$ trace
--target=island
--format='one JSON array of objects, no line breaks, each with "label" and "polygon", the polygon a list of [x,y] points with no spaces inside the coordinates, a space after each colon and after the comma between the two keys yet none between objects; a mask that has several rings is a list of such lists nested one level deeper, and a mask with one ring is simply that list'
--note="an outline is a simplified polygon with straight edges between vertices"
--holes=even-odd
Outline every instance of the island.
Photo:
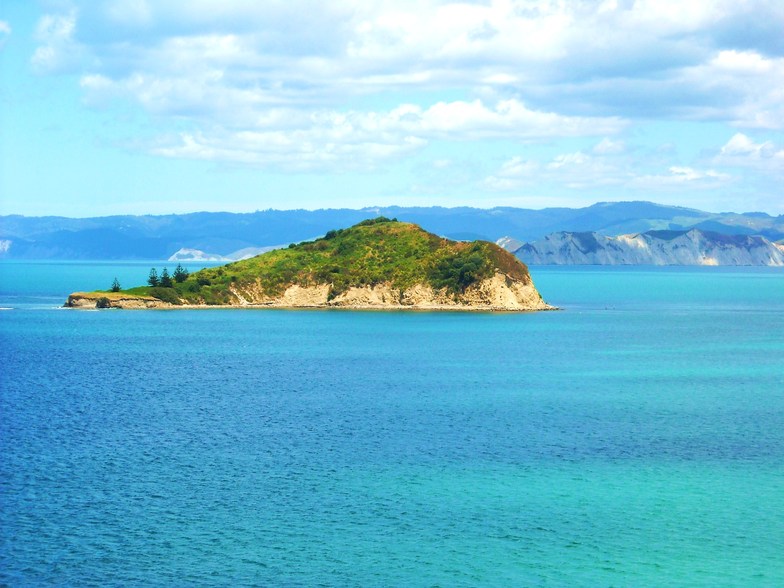
[{"label": "island", "polygon": [[65,306],[75,308],[186,308],[215,306],[244,307],[392,309],[523,311],[552,310],[538,292],[524,263],[497,245],[486,241],[458,242],[434,235],[413,224],[377,216],[348,228],[329,231],[321,238],[265,253],[252,258],[166,280],[166,288],[160,284],[115,291],[76,292],[69,296]]}]

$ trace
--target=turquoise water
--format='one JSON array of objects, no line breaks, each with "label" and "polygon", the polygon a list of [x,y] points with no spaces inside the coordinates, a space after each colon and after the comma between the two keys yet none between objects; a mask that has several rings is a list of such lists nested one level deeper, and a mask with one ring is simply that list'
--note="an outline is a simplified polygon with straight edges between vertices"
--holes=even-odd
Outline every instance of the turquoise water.
[{"label": "turquoise water", "polygon": [[551,586],[781,586],[784,578],[784,272],[764,269],[533,268],[534,279],[547,300],[565,311],[530,314],[250,310],[78,311],[57,309],[71,290],[105,287],[116,274],[124,285],[143,282],[151,264],[46,264],[0,263],[0,306],[13,309],[0,312],[0,584],[16,585]]}]

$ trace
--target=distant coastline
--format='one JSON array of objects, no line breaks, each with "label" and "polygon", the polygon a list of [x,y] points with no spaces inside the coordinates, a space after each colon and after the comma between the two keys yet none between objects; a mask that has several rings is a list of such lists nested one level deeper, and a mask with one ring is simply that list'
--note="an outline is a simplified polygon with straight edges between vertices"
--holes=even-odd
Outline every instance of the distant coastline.
[{"label": "distant coastline", "polygon": [[336,227],[349,226],[380,215],[416,224],[437,235],[456,241],[481,240],[495,242],[511,251],[526,243],[531,244],[557,233],[594,233],[602,238],[641,234],[651,231],[684,232],[694,229],[730,237],[760,237],[781,245],[784,238],[784,216],[773,216],[763,213],[715,213],[648,202],[596,203],[586,208],[549,208],[538,210],[506,207],[490,208],[401,207],[397,206],[354,209],[290,210],[270,210],[251,213],[202,213],[156,216],[126,216],[87,218],[0,216],[0,259],[105,260],[235,261],[270,250],[313,239]]},{"label": "distant coastline", "polygon": [[760,235],[729,235],[695,229],[684,231],[651,231],[631,235],[608,236],[593,232],[562,232],[551,234],[538,241],[522,244],[512,239],[500,239],[501,243],[527,264],[540,265],[648,265],[715,266],[757,266],[784,267],[784,245],[772,242]]}]

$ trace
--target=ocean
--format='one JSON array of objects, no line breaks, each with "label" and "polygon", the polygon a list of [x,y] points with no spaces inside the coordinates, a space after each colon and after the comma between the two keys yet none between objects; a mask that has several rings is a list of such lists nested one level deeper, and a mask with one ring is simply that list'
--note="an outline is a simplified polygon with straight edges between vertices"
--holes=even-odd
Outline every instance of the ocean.
[{"label": "ocean", "polygon": [[151,263],[4,263],[0,263],[0,436],[0,584],[12,586],[782,586],[784,578],[784,270],[763,268],[532,267],[532,276],[546,300],[564,310],[529,314],[228,309],[150,311],[60,309],[70,291],[109,287],[115,275],[125,287],[144,283]]}]

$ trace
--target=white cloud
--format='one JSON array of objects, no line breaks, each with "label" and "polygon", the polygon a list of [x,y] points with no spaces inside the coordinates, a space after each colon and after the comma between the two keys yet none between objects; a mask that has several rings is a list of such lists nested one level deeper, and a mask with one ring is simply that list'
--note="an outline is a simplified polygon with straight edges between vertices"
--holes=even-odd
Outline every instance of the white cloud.
[{"label": "white cloud", "polygon": [[[784,59],[768,49],[779,42],[764,26],[784,24],[784,13],[767,0],[656,0],[587,2],[490,0],[472,3],[437,0],[387,2],[292,0],[214,2],[207,0],[107,0],[100,4],[85,0],[71,0],[74,9],[41,17],[35,34],[39,43],[31,62],[40,73],[77,69],[87,104],[104,105],[127,99],[154,117],[168,134],[156,142],[155,154],[292,167],[373,165],[420,149],[433,141],[535,141],[568,137],[604,137],[594,148],[540,164],[543,168],[569,170],[574,186],[627,179],[607,158],[626,156],[625,142],[613,138],[636,117],[729,121],[739,126],[784,129]],[[728,46],[724,38],[741,16],[744,30],[752,30],[743,47]],[[505,185],[521,179],[501,170],[492,176]],[[191,132],[171,138],[184,120]],[[684,176],[674,172],[653,176]]]},{"label": "white cloud", "polygon": [[483,180],[482,185],[487,190],[500,192],[517,190],[521,188],[525,183],[516,178],[508,178],[491,175],[487,177]]},{"label": "white cloud", "polygon": [[671,176],[677,181],[682,182],[689,182],[706,179],[727,180],[732,177],[727,174],[717,172],[713,170],[697,170],[693,168],[684,166],[673,166],[669,168]]},{"label": "white cloud", "polygon": [[0,20],[0,34],[5,35],[10,35],[12,31],[9,23],[5,21]]},{"label": "white cloud", "polygon": [[12,31],[10,24],[8,22],[0,20],[0,50],[4,47],[8,37],[11,35]]},{"label": "white cloud", "polygon": [[[784,57],[766,57],[754,51],[722,51],[705,63],[683,70],[679,75],[680,81],[692,87],[697,95],[706,96],[700,102],[683,109],[685,115],[696,118],[725,120],[738,127],[778,130],[784,129]],[[713,101],[707,99],[714,96]]]},{"label": "white cloud", "polygon": [[584,165],[590,161],[590,157],[586,154],[581,152],[576,152],[574,153],[562,154],[555,157],[552,162],[548,164],[548,168],[554,170],[566,167],[572,167]]},{"label": "white cloud", "polygon": [[711,60],[710,65],[714,67],[718,70],[723,70],[734,74],[751,75],[766,74],[772,70],[773,66],[773,61],[765,58],[758,53],[750,51],[725,50],[720,52]]},{"label": "white cloud", "polygon": [[612,163],[605,157],[599,157],[580,151],[557,155],[548,161],[541,162],[516,156],[506,160],[494,174],[487,177],[481,182],[484,187],[493,191],[507,191],[542,183],[550,184],[572,189],[580,189],[591,186],[595,187],[621,184],[624,180],[622,168]]},{"label": "white cloud", "polygon": [[43,42],[55,42],[70,41],[74,32],[76,21],[76,14],[73,10],[64,15],[54,15],[48,14],[43,16],[37,23],[35,34],[36,39]]},{"label": "white cloud", "polygon": [[524,160],[522,157],[516,156],[504,162],[499,170],[499,174],[504,177],[510,178],[518,178],[530,176],[540,168],[540,164],[537,162],[529,160]]},{"label": "white cloud", "polygon": [[[112,0],[97,11],[93,2],[78,1],[80,19],[88,24],[79,30],[79,40],[90,47],[101,64],[100,71],[83,72],[119,79],[132,73],[161,78],[165,72],[193,77],[202,69],[225,68],[224,84],[232,87],[254,79],[261,87],[287,87],[306,93],[315,86],[324,100],[385,90],[423,89],[489,86],[501,92],[521,96],[536,109],[557,109],[560,103],[617,116],[637,112],[641,104],[621,104],[611,92],[620,80],[632,89],[633,103],[646,102],[646,109],[673,110],[672,99],[696,83],[700,98],[689,116],[715,114],[716,95],[704,91],[705,78],[699,75],[690,83],[689,76],[713,71],[728,80],[773,75],[776,59],[764,56],[763,47],[739,49],[718,47],[709,39],[718,25],[741,14],[784,27],[784,13],[765,0],[719,0],[611,2],[513,2],[502,0],[473,3],[430,0],[390,3],[353,0],[283,2],[278,0],[261,3],[246,0],[217,4],[200,0],[173,0],[157,4],[142,0]],[[736,103],[754,94],[735,83]],[[650,83],[658,84],[658,93],[645,92]]]},{"label": "white cloud", "polygon": [[73,38],[76,30],[77,14],[74,9],[64,14],[47,14],[41,17],[36,26],[34,37],[40,44],[35,50],[31,58],[31,66],[40,73],[50,73],[60,71],[75,66],[81,58],[85,49]]},{"label": "white cloud", "polygon": [[713,161],[716,165],[731,167],[744,168],[776,178],[784,178],[784,148],[777,147],[772,141],[765,141],[757,144],[749,137],[742,133],[736,133],[721,149]]},{"label": "white cloud", "polygon": [[525,185],[533,178],[536,177],[542,167],[540,163],[532,160],[527,160],[519,156],[515,156],[503,162],[499,169],[492,175],[485,178],[482,182],[483,187],[492,191],[508,191],[518,189]]},{"label": "white cloud", "polygon": [[615,140],[605,137],[599,143],[594,146],[592,150],[594,154],[604,155],[623,154],[626,150],[626,145],[624,141],[620,140]]},{"label": "white cloud", "polygon": [[154,148],[152,153],[163,156],[266,166],[274,165],[289,171],[318,171],[326,168],[361,169],[370,169],[380,160],[401,156],[422,146],[425,142],[415,137],[405,137],[400,141],[385,141],[385,137],[358,137],[353,141],[347,141],[341,128],[334,127],[325,129],[303,131],[291,133],[277,131],[261,132],[242,132],[210,135],[185,133],[180,136],[178,142]]},{"label": "white cloud", "polygon": [[[316,107],[308,101],[309,92],[292,89],[284,82],[266,86],[237,79],[235,74],[216,62],[228,60],[247,51],[235,37],[223,37],[211,39],[189,39],[189,47],[202,47],[193,54],[175,52],[178,67],[195,60],[196,53],[207,57],[187,76],[132,74],[124,78],[114,79],[102,74],[83,75],[80,82],[89,104],[104,104],[119,97],[134,100],[148,112],[161,116],[188,117],[201,131],[199,145],[214,145],[218,137],[222,148],[194,150],[191,142],[171,145],[155,153],[171,156],[210,158],[279,165],[285,157],[294,158],[285,165],[296,167],[348,160],[352,166],[406,153],[431,141],[503,140],[522,141],[618,133],[627,123],[618,117],[579,117],[532,109],[518,99],[504,99],[490,105],[479,99],[440,101],[427,105],[404,103],[388,110],[342,110]],[[275,132],[274,139],[307,141],[303,150],[285,150],[275,157],[264,156],[252,145],[240,140],[242,132],[263,136]],[[357,158],[352,146],[368,145],[363,157]],[[319,157],[310,149],[327,150],[327,155]],[[233,147],[229,144],[233,137],[238,143]],[[169,41],[175,45],[183,45],[178,41]],[[169,63],[166,68],[177,69]]]},{"label": "white cloud", "polygon": [[[449,102],[438,102],[426,110],[411,107],[408,120],[415,128],[420,126],[425,133],[441,136],[455,134],[457,138],[473,139],[492,138],[526,139],[548,137],[565,137],[591,135],[607,132],[617,132],[625,126],[624,122],[616,118],[600,118],[564,116],[551,112],[542,112],[529,109],[522,102],[515,100],[500,101],[490,109],[478,99],[470,102],[459,101]],[[420,119],[415,124],[415,118]]]},{"label": "white cloud", "polygon": [[671,165],[665,173],[647,173],[633,170],[652,166],[652,162],[634,161],[624,155],[619,159],[616,153],[597,154],[595,150],[592,154],[581,151],[557,155],[545,162],[526,160],[519,156],[513,157],[504,162],[495,173],[485,178],[480,185],[492,191],[510,191],[533,185],[545,185],[572,190],[616,188],[627,190],[676,189],[685,187],[696,189],[707,189],[726,184],[734,179],[730,174],[710,169],[701,169],[680,165]]},{"label": "white cloud", "polygon": [[645,189],[658,189],[679,188],[687,185],[693,189],[713,189],[726,183],[733,179],[731,175],[713,170],[700,170],[685,166],[671,166],[666,174],[640,175],[633,178],[627,185],[632,188]]},{"label": "white cloud", "polygon": [[626,174],[620,166],[608,157],[579,151],[575,152],[557,155],[546,166],[549,175],[548,180],[562,185],[571,189],[582,189],[593,186],[594,187],[622,184]]},{"label": "white cloud", "polygon": [[726,157],[747,157],[756,159],[776,157],[775,146],[770,140],[759,144],[755,143],[747,136],[741,133],[737,133],[720,149],[720,155]]},{"label": "white cloud", "polygon": [[[490,108],[479,101],[438,103],[426,109],[414,104],[404,104],[389,111],[375,112],[352,111],[342,112],[325,110],[306,112],[290,109],[272,109],[257,118],[253,126],[239,132],[218,127],[195,134],[182,134],[177,139],[155,147],[154,153],[169,157],[182,157],[280,166],[290,169],[311,169],[333,164],[342,167],[371,167],[384,159],[398,157],[423,147],[433,140],[509,139],[520,140],[570,133],[589,133],[598,127],[613,128],[617,121],[585,120],[531,111],[515,101],[507,101]],[[107,82],[102,78],[83,79],[83,84],[101,88]]]}]

